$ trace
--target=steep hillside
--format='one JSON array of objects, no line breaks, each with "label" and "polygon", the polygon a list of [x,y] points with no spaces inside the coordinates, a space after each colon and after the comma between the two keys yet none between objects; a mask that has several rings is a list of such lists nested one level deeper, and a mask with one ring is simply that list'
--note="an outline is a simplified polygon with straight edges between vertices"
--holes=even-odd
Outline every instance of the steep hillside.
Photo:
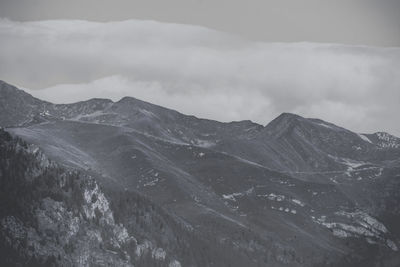
[{"label": "steep hillside", "polygon": [[133,265],[146,266],[206,266],[219,266],[223,263],[234,265],[246,264],[247,260],[238,256],[230,256],[229,248],[213,243],[189,227],[182,221],[172,217],[144,197],[134,192],[109,190],[106,194],[91,175],[62,167],[47,158],[38,147],[26,143],[0,130],[0,196],[2,204],[0,208],[0,266],[71,266],[91,266],[96,265],[129,266]]}]

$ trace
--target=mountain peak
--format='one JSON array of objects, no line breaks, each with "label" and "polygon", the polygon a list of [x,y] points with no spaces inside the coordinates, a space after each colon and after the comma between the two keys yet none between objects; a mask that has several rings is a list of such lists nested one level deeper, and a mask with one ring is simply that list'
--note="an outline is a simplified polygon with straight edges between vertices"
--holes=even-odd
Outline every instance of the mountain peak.
[{"label": "mountain peak", "polygon": [[299,115],[292,113],[287,112],[283,112],[277,117],[273,120],[271,122],[275,121],[277,122],[281,122],[291,120],[305,119],[306,118],[302,117]]},{"label": "mountain peak", "polygon": [[29,94],[24,91],[19,89],[14,86],[7,83],[3,81],[0,81],[0,114],[4,116],[0,116],[0,126],[13,126],[18,125],[30,119],[39,110],[43,110],[43,106],[49,103],[35,98]]},{"label": "mountain peak", "polygon": [[277,117],[265,126],[266,131],[267,133],[276,135],[285,132],[289,129],[293,127],[301,121],[306,120],[306,119],[296,114],[284,112],[285,113],[282,113]]},{"label": "mountain peak", "polygon": [[280,114],[276,119],[280,118],[283,119],[294,118],[298,118],[305,119],[299,115],[292,113],[288,112],[284,112]]},{"label": "mountain peak", "polygon": [[7,101],[14,101],[15,99],[19,99],[24,101],[33,102],[31,101],[36,102],[40,101],[41,102],[46,103],[48,102],[37,99],[30,94],[21,89],[17,88],[17,87],[6,82],[2,80],[0,80],[0,91],[2,99],[6,100]]},{"label": "mountain peak", "polygon": [[133,97],[127,96],[124,97],[119,100],[120,101],[115,102],[115,104],[120,105],[134,105],[140,108],[145,108],[150,109],[159,108],[166,109],[166,108],[150,103]]},{"label": "mountain peak", "polygon": [[299,131],[304,131],[315,134],[316,132],[323,133],[335,131],[336,133],[351,132],[344,128],[338,126],[334,124],[320,119],[310,118],[305,118],[299,115],[285,112],[281,114],[276,118],[266,125],[264,131],[267,135],[272,136],[278,137],[290,132],[297,127]]},{"label": "mountain peak", "polygon": [[139,101],[141,101],[133,97],[127,96],[125,96],[123,97],[119,100],[115,103],[133,102]]}]

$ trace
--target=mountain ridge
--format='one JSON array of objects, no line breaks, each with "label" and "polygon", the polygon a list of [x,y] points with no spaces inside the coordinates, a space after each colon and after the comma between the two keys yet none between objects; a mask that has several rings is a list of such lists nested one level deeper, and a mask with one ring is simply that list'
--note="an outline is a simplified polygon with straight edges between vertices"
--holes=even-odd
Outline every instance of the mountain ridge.
[{"label": "mountain ridge", "polygon": [[[329,125],[342,129],[349,131],[349,130],[318,118],[307,118],[294,113],[287,112],[283,112],[274,119],[265,125],[260,124],[252,121],[248,119],[236,121],[222,122],[211,119],[203,118],[199,118],[195,116],[191,115],[186,115],[178,111],[158,105],[129,96],[122,97],[120,100],[116,101],[106,98],[92,98],[72,103],[64,104],[54,104],[50,102],[35,97],[21,89],[8,83],[3,80],[0,80],[0,90],[8,89],[8,92],[13,92],[13,90],[19,92],[23,92],[23,96],[31,98],[36,101],[40,101],[46,104],[63,107],[89,103],[94,102],[118,104],[129,102],[140,106],[147,107],[155,107],[166,111],[173,112],[177,113],[184,116],[196,118],[196,119],[206,121],[217,122],[223,124],[251,124],[254,126],[260,126],[264,127],[264,128],[278,120],[290,119],[292,120],[297,119],[309,121],[314,121],[322,123],[328,123],[325,127]],[[372,135],[380,133],[388,134],[397,138],[400,138],[387,132],[377,131],[379,132],[367,133],[359,133],[365,135]]]},{"label": "mountain ridge", "polygon": [[[400,149],[397,145],[398,139],[388,134],[358,134],[322,120],[304,118],[296,114],[284,113],[265,126],[248,121],[225,123],[190,116],[129,97],[117,102],[102,100],[92,100],[65,105],[42,104],[30,106],[28,112],[18,113],[18,100],[0,108],[6,111],[0,113],[0,125],[13,136],[36,145],[50,158],[66,168],[92,173],[99,185],[112,193],[110,203],[119,202],[117,195],[130,193],[144,196],[198,234],[208,236],[227,253],[238,255],[238,260],[253,266],[374,266],[381,261],[395,260],[400,242],[400,179]],[[214,266],[206,260],[193,266]],[[15,110],[18,116],[8,118],[8,110]],[[3,122],[10,122],[15,126],[9,127]]]}]

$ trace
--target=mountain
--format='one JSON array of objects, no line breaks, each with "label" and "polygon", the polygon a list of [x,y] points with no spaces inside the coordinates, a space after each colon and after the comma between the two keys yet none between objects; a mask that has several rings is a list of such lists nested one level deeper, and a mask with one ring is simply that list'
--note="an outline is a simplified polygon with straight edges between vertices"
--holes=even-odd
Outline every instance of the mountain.
[{"label": "mountain", "polygon": [[[1,227],[0,240],[1,255],[0,260],[1,266],[91,266],[95,265],[110,266],[175,266],[199,264],[208,264],[204,261],[212,260],[215,265],[239,263],[249,264],[238,256],[226,256],[227,248],[202,237],[182,221],[170,215],[146,198],[134,192],[109,190],[102,188],[97,182],[93,173],[66,169],[46,157],[38,147],[11,136],[12,135],[0,129],[0,175],[1,193],[0,223]],[[207,259],[202,255],[207,254]]]},{"label": "mountain", "polygon": [[[151,215],[163,220],[165,226],[175,230],[166,234],[153,231],[150,223],[150,230],[140,232],[140,236],[166,251],[166,260],[160,261],[151,252],[148,260],[161,265],[178,262],[184,266],[315,266],[397,266],[400,261],[398,249],[400,245],[400,139],[386,133],[359,134],[321,120],[305,118],[294,114],[284,113],[265,126],[248,121],[225,123],[197,118],[126,96],[118,102],[104,99],[93,99],[72,104],[54,104],[39,100],[4,82],[0,82],[0,125],[15,138],[36,146],[53,162],[63,169],[89,175],[102,191],[113,208],[123,196],[133,196],[137,199],[144,199],[155,208]],[[137,225],[129,224],[136,205],[123,205],[113,211],[115,221],[124,225],[130,235],[138,239]],[[139,242],[117,253],[130,255],[131,264],[139,264],[133,253],[143,243]],[[181,240],[181,234],[187,232],[185,249],[172,241],[162,243],[154,240]],[[103,226],[84,226],[102,231]],[[2,172],[2,179],[9,178],[13,175]],[[22,224],[34,214],[19,219]],[[114,237],[105,236],[104,244]],[[127,258],[120,256],[121,263]]]}]

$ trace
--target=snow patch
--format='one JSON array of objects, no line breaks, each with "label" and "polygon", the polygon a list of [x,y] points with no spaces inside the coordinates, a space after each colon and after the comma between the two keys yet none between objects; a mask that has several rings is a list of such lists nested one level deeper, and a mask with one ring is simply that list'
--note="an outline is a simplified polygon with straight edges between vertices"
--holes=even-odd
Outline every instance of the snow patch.
[{"label": "snow patch", "polygon": [[[340,211],[335,213],[336,216],[341,216],[337,219],[342,222],[328,222],[326,216],[321,216],[320,218],[316,218],[312,216],[313,221],[323,226],[332,230],[333,235],[340,238],[357,237],[364,237],[367,242],[371,244],[379,243],[386,246],[390,248],[394,251],[398,251],[398,247],[394,242],[390,240],[385,238],[385,236],[388,232],[387,228],[380,222],[375,218],[364,212],[360,211],[350,212]],[[346,223],[343,222],[343,218],[349,219],[350,220]]]},{"label": "snow patch", "polygon": [[295,199],[292,199],[292,202],[302,207],[306,206],[305,205],[304,203],[299,200]]},{"label": "snow patch", "polygon": [[265,197],[269,199],[269,200],[281,202],[281,201],[285,200],[285,196],[283,195],[279,195],[272,193],[268,194],[262,195],[257,195],[257,197]]},{"label": "snow patch", "polygon": [[376,133],[376,135],[379,140],[378,146],[382,148],[400,148],[400,139],[387,133],[383,132],[380,132]]},{"label": "snow patch", "polygon": [[355,168],[357,168],[366,164],[365,162],[359,161],[354,160],[345,158],[341,158],[342,163],[346,164],[349,168],[347,169],[350,171],[354,169]]},{"label": "snow patch", "polygon": [[364,141],[372,144],[372,141],[366,136],[362,134],[358,134],[359,137]]},{"label": "snow patch", "polygon": [[148,117],[158,118],[153,112],[143,109],[139,109],[139,113],[140,112],[144,115]]},{"label": "snow patch", "polygon": [[157,178],[153,180],[144,184],[143,186],[145,187],[150,186],[155,186],[159,180],[159,178]]},{"label": "snow patch", "polygon": [[229,194],[224,194],[221,196],[225,199],[233,201],[236,201],[236,197],[241,197],[247,195],[252,194],[254,190],[254,187],[252,187],[247,190],[243,192],[237,192]]},{"label": "snow patch", "polygon": [[333,127],[324,123],[316,123],[319,125],[329,129],[333,129]]},{"label": "snow patch", "polygon": [[236,201],[236,198],[235,197],[243,196],[243,193],[234,193],[230,194],[226,194],[228,195],[223,194],[222,197],[225,199],[233,201]]},{"label": "snow patch", "polygon": [[209,148],[215,145],[215,144],[216,143],[205,140],[196,139],[194,142],[197,146],[204,148]]}]

